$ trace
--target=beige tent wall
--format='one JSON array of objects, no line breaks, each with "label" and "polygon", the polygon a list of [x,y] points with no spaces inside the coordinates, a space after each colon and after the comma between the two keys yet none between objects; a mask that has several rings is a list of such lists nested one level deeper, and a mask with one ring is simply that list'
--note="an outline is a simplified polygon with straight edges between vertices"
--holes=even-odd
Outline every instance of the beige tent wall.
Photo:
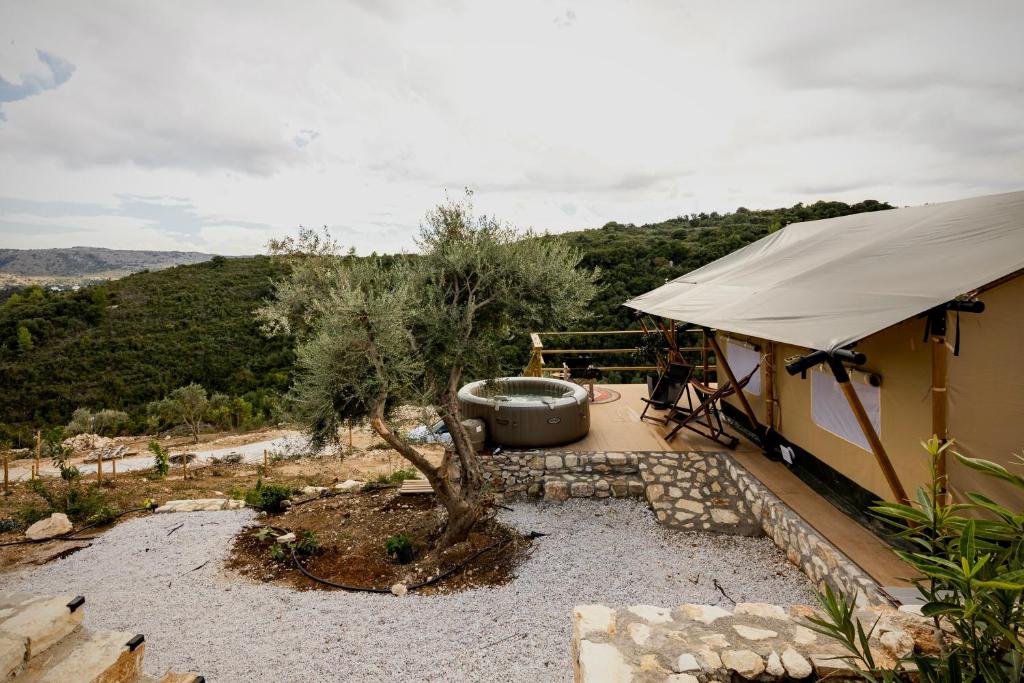
[{"label": "beige tent wall", "polygon": [[[949,358],[949,436],[956,441],[954,448],[965,455],[998,462],[1017,474],[1024,475],[1024,466],[1014,463],[1013,454],[1024,454],[1024,322],[1024,277],[1018,277],[978,295],[987,307],[982,314],[961,314],[961,355]],[[962,501],[966,491],[980,492],[1017,510],[1024,509],[1024,494],[1008,484],[992,480],[960,465],[950,457],[948,468],[950,487],[955,497]],[[956,318],[950,316],[949,340],[952,345]]]},{"label": "beige tent wall", "polygon": [[[915,319],[898,324],[869,337],[858,344],[857,349],[867,354],[868,362],[860,369],[881,376],[881,440],[904,487],[911,492],[928,478],[927,456],[919,443],[928,437],[931,429],[930,383],[931,379],[930,349],[923,341],[924,321]],[[775,343],[776,366],[774,370],[776,405],[776,429],[781,435],[861,486],[890,501],[893,496],[872,453],[849,442],[816,425],[811,418],[811,380],[790,376],[785,370],[785,358],[809,351],[799,347]],[[764,423],[765,412],[763,399],[751,402],[760,421]],[[747,338],[750,342],[766,348],[766,341]],[[738,399],[733,397],[728,400],[739,409]]]}]

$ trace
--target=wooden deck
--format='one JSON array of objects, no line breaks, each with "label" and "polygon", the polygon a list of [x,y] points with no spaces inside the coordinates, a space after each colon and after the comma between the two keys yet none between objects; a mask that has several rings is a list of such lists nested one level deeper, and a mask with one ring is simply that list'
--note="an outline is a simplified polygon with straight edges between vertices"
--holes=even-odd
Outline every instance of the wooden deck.
[{"label": "wooden deck", "polygon": [[824,499],[781,463],[768,460],[757,446],[743,438],[735,451],[729,451],[718,444],[686,430],[681,431],[670,444],[661,437],[668,429],[639,419],[644,406],[640,398],[646,396],[646,386],[638,384],[606,385],[621,395],[620,399],[609,403],[591,404],[591,430],[585,438],[563,448],[572,451],[670,451],[680,452],[723,451],[732,453],[740,463],[792,509],[884,587],[898,589],[911,585],[905,578],[911,574],[910,568],[897,557],[886,543]]}]

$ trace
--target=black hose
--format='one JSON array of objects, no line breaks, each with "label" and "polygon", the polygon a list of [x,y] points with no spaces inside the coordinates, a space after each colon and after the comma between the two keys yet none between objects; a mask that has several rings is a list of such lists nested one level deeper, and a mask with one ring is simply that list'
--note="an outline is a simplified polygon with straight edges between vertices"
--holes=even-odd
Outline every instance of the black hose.
[{"label": "black hose", "polygon": [[[506,538],[495,542],[481,549],[458,564],[434,577],[407,587],[407,591],[413,591],[436,583],[452,575],[480,556],[489,551],[509,543],[512,539]],[[318,583],[353,592],[369,592],[382,594],[391,592],[390,588],[385,589],[379,588],[354,586],[335,582],[313,575],[303,567],[297,556],[294,546],[290,546],[291,556],[295,565],[304,576]]]},{"label": "black hose", "polygon": [[119,518],[130,513],[154,510],[156,506],[153,504],[149,506],[127,510],[116,514],[109,518],[105,518],[89,524],[76,530],[74,530],[48,538],[42,539],[23,539],[15,541],[0,543],[0,547],[5,547],[17,545],[41,543],[60,540],[69,541],[91,540],[96,538],[95,536],[84,538],[75,538],[73,537],[91,528],[110,523]]}]

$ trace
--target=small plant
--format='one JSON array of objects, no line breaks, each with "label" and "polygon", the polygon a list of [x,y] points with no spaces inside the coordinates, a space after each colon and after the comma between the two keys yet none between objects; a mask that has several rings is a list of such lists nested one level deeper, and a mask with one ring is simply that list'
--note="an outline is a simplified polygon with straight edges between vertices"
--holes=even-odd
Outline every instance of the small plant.
[{"label": "small plant", "polygon": [[76,468],[69,468],[68,478],[64,478],[63,484],[46,485],[41,479],[30,480],[28,484],[30,490],[42,498],[48,507],[38,519],[55,512],[65,513],[74,522],[83,522],[106,521],[113,517],[115,513],[107,502],[106,494],[96,485],[83,486],[77,476],[71,476],[70,470]]},{"label": "small plant", "polygon": [[366,447],[366,450],[372,451],[377,450],[389,450],[392,448],[389,444],[384,441],[379,441],[372,443]]},{"label": "small plant", "polygon": [[0,519],[0,533],[3,533],[17,530],[19,528],[19,524],[17,520],[13,519]]},{"label": "small plant", "polygon": [[282,545],[275,542],[269,548],[268,552],[272,560],[279,562],[286,561],[287,555]]},{"label": "small plant", "polygon": [[363,487],[363,490],[374,490],[391,486],[402,483],[403,481],[420,478],[416,471],[407,469],[400,469],[388,474],[381,474],[366,482]]},{"label": "small plant", "polygon": [[167,450],[162,447],[157,441],[153,440],[149,442],[148,449],[154,454],[154,460],[153,473],[158,478],[163,478],[167,476],[170,470],[170,456]]},{"label": "small plant", "polygon": [[385,549],[387,556],[400,564],[406,564],[413,559],[413,547],[412,540],[405,533],[401,533],[388,538],[385,544]]},{"label": "small plant", "polygon": [[274,531],[269,527],[265,526],[261,526],[253,532],[254,537],[261,542],[265,542],[271,539],[274,535]]},{"label": "small plant", "polygon": [[291,544],[299,555],[310,556],[317,554],[321,549],[320,544],[315,532],[307,530],[300,533],[298,539]]},{"label": "small plant", "polygon": [[262,479],[258,479],[255,487],[245,493],[244,500],[249,506],[259,511],[264,511],[270,513],[279,513],[285,511],[285,503],[293,493],[291,487],[278,484],[263,484]]}]

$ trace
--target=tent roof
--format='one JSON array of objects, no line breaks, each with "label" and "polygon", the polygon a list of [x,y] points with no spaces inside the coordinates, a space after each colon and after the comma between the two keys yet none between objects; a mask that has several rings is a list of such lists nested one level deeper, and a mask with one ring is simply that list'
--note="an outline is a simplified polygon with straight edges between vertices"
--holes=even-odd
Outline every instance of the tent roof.
[{"label": "tent roof", "polygon": [[820,350],[835,350],[1024,268],[1024,191],[916,207],[864,213],[791,225],[720,259],[626,302],[626,306],[651,314],[703,326]]}]

